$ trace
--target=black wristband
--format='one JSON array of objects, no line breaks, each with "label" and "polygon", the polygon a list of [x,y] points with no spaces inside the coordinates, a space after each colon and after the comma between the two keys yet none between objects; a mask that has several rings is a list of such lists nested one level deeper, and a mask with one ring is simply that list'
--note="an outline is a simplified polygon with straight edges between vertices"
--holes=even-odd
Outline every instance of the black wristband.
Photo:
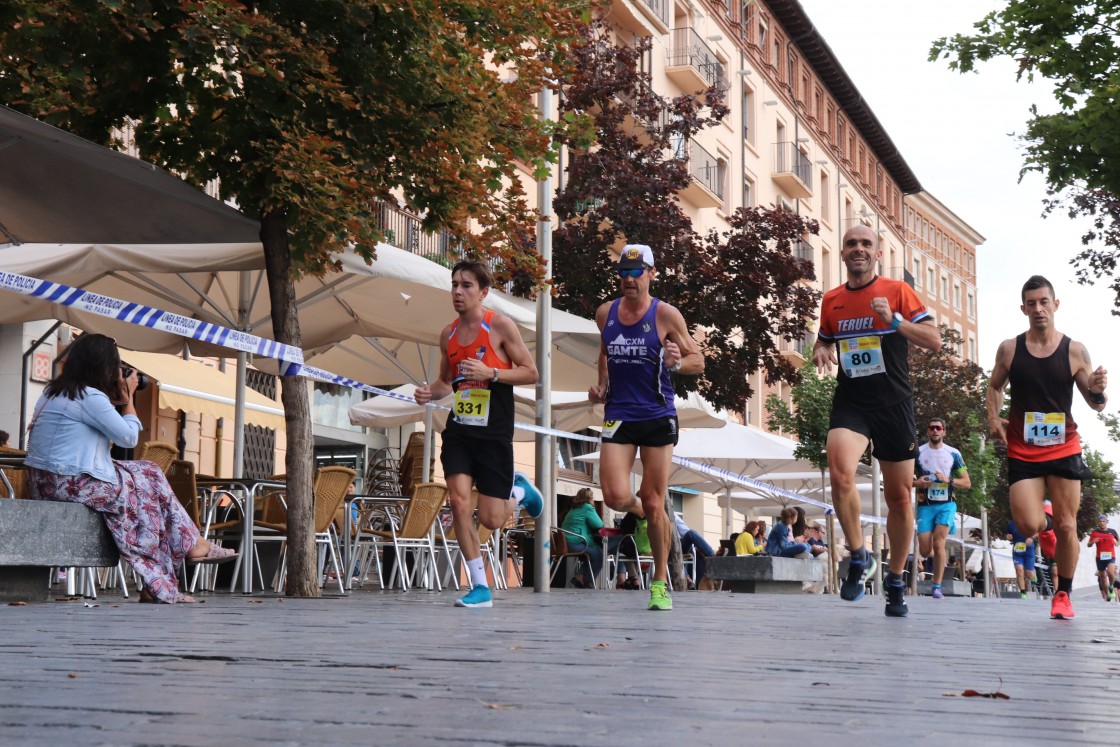
[{"label": "black wristband", "polygon": [[1103,392],[1098,393],[1090,392],[1090,400],[1094,403],[1100,405],[1104,405],[1107,399],[1106,396]]}]

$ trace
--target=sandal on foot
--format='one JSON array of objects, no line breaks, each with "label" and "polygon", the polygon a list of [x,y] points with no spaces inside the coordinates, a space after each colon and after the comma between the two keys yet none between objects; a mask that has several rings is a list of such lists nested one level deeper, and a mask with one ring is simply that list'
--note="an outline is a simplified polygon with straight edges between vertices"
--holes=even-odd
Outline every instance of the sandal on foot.
[{"label": "sandal on foot", "polygon": [[208,551],[205,555],[195,557],[187,556],[187,562],[193,564],[214,564],[226,562],[232,560],[237,557],[237,551],[221,547],[211,542]]}]

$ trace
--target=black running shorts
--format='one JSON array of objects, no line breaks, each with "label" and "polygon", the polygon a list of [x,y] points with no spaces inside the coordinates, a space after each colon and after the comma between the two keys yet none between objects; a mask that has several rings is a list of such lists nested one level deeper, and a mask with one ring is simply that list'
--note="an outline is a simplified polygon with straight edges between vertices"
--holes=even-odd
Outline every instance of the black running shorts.
[{"label": "black running shorts", "polygon": [[1037,462],[1026,461],[1008,457],[1008,484],[1010,485],[1021,480],[1050,476],[1054,476],[1070,480],[1086,481],[1092,479],[1093,475],[1080,454],[1062,458]]},{"label": "black running shorts", "polygon": [[841,428],[859,433],[870,439],[873,445],[872,454],[881,461],[898,462],[915,459],[918,453],[912,397],[896,404],[872,409],[861,408],[835,397],[833,403],[829,425],[829,430]]},{"label": "black running shorts", "polygon": [[677,444],[679,435],[678,430],[678,420],[676,416],[665,417],[638,421],[605,421],[602,442],[609,443],[656,447]]},{"label": "black running shorts", "polygon": [[441,453],[441,461],[445,475],[468,474],[472,476],[475,486],[481,495],[502,499],[510,498],[514,479],[514,458],[512,442],[503,440],[478,439],[453,435],[449,437],[445,430]]}]

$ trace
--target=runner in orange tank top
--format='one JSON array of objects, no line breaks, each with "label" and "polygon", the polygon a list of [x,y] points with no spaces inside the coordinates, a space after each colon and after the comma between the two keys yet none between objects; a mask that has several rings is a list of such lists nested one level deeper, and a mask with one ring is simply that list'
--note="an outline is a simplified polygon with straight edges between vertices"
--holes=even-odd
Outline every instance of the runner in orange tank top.
[{"label": "runner in orange tank top", "polygon": [[485,263],[463,260],[452,269],[452,302],[458,318],[442,330],[440,378],[435,383],[417,388],[413,397],[420,405],[455,393],[442,441],[441,460],[448,489],[456,537],[470,575],[471,591],[455,602],[458,607],[492,607],[492,599],[475,522],[475,510],[471,499],[473,487],[478,489],[477,519],[480,524],[494,530],[504,525],[515,507],[515,475],[519,476],[517,490],[535,489],[514,470],[512,438],[514,425],[513,385],[534,385],[538,377],[536,366],[513,320],[483,308],[483,301],[490,291],[491,277]]}]

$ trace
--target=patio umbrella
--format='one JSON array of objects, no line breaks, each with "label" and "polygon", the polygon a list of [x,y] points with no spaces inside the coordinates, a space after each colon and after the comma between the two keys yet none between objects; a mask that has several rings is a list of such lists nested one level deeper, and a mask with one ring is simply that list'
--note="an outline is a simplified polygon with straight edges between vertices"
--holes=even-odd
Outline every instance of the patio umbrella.
[{"label": "patio umbrella", "polygon": [[[378,427],[396,427],[425,420],[425,407],[390,396],[376,396],[351,407],[349,412],[351,424]],[[589,403],[587,392],[553,391],[552,395],[553,427],[566,432],[574,433],[592,426],[599,426],[603,423],[602,406]],[[715,417],[714,409],[699,397],[677,398],[678,416],[681,423],[696,428],[711,428],[724,422]],[[514,387],[516,422],[535,423],[536,398],[535,390],[527,387]],[[433,430],[441,433],[446,425],[447,410],[435,409],[433,413]],[[515,441],[532,441],[535,435],[529,430],[515,429]],[[391,390],[396,394],[411,398],[416,386],[409,384]],[[445,406],[452,400],[449,396],[438,403]]]},{"label": "patio umbrella", "polygon": [[25,251],[34,252],[40,244],[141,246],[194,245],[240,243],[259,244],[259,223],[155,166],[75,136],[0,105],[0,244],[30,245]]}]

